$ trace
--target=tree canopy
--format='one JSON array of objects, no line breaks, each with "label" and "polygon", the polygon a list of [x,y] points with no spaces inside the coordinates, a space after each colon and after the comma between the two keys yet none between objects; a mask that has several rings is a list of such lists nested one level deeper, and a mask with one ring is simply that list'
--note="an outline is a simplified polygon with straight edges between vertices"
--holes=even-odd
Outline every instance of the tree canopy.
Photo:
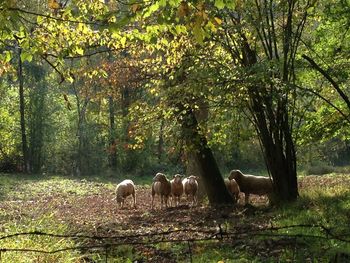
[{"label": "tree canopy", "polygon": [[[289,201],[298,197],[297,178],[298,168],[313,165],[313,159],[332,165],[347,164],[345,156],[349,155],[349,66],[349,2],[341,0],[330,1],[304,0],[258,0],[154,1],[48,0],[32,1],[8,0],[0,2],[0,95],[1,136],[0,145],[0,169],[11,171],[16,170],[38,173],[92,174],[108,170],[112,173],[152,174],[157,171],[196,173],[201,176],[211,203],[231,202],[224,187],[222,175],[232,169],[266,170],[274,181],[276,200]],[[326,150],[330,144],[336,150],[337,156],[330,155]]]}]

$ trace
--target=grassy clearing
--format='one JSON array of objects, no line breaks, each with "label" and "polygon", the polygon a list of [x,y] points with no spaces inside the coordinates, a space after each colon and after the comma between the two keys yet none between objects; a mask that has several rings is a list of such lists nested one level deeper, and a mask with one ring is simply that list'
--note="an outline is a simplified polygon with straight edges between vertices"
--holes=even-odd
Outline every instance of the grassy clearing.
[{"label": "grassy clearing", "polygon": [[[303,178],[301,182],[308,185],[308,187],[301,187],[299,200],[293,204],[289,204],[279,208],[274,211],[274,226],[302,225],[315,225],[315,227],[297,228],[284,229],[278,232],[282,234],[306,236],[316,236],[315,238],[300,238],[307,248],[310,260],[315,259],[319,262],[328,262],[330,257],[332,257],[338,252],[343,252],[350,253],[350,180],[349,175],[339,174],[332,174],[325,176],[318,176],[317,181],[310,183],[310,177]],[[305,257],[305,250],[295,256],[302,258]],[[343,242],[336,239],[347,239],[349,242]],[[323,237],[329,237],[328,239],[316,238],[318,236]],[[286,256],[292,252],[287,251]]]},{"label": "grassy clearing", "polygon": [[[76,178],[53,176],[29,176],[0,174],[0,237],[20,232],[37,231],[59,234],[75,233],[112,235],[131,232],[154,231],[161,229],[171,229],[184,227],[206,229],[215,228],[215,224],[220,223],[229,231],[243,228],[252,229],[269,226],[280,227],[296,225],[321,225],[330,230],[331,235],[350,240],[350,177],[345,174],[332,174],[325,176],[306,176],[300,179],[300,197],[297,202],[273,209],[260,205],[253,207],[239,207],[227,214],[220,211],[212,211],[205,207],[189,209],[162,211],[150,211],[148,187],[141,188],[144,194],[139,196],[140,206],[138,210],[114,211],[115,204],[112,199],[115,186],[120,179],[107,177],[85,178]],[[277,262],[328,262],[338,251],[350,253],[350,242],[343,242],[326,235],[324,229],[317,227],[295,227],[272,232],[261,232],[266,236],[239,236],[230,240],[194,242],[189,247],[187,243],[162,243],[145,246],[136,246],[126,245],[110,248],[108,252],[108,262],[132,262],[136,260],[150,262],[189,262],[191,255],[193,262]],[[48,254],[6,252],[1,254],[3,262],[83,262],[87,259],[101,262],[105,262],[105,254],[100,251],[72,251]],[[0,239],[0,248],[30,248],[50,251],[67,247],[72,247],[87,243],[70,239],[39,236],[22,236],[9,239]],[[138,184],[150,184],[151,178],[131,178]]]},{"label": "grassy clearing", "polygon": [[[16,249],[26,249],[46,251],[53,251],[68,247],[77,246],[74,242],[68,239],[44,236],[23,235],[0,240],[0,248],[6,248],[7,250]],[[2,236],[23,232],[42,231],[51,233],[64,234],[67,230],[67,226],[56,222],[53,215],[42,215],[39,220],[33,220],[26,218],[17,221],[2,223],[1,230]],[[76,262],[82,256],[76,251],[68,251],[51,254],[47,254],[32,252],[10,252],[2,253],[1,262],[14,262],[18,263],[43,262]],[[4,211],[0,212],[4,214]]]}]

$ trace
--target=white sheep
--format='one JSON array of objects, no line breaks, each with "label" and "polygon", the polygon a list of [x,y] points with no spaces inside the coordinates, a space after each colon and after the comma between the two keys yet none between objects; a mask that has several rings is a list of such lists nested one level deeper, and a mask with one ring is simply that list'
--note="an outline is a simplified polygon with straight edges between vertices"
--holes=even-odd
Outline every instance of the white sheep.
[{"label": "white sheep", "polygon": [[117,205],[120,205],[122,209],[124,206],[125,199],[130,195],[132,195],[133,199],[133,207],[136,208],[136,203],[135,186],[132,180],[126,179],[128,180],[124,180],[116,186],[116,197]]},{"label": "white sheep", "polygon": [[229,179],[227,178],[224,180],[226,187],[233,198],[235,203],[238,201],[239,197],[240,190],[239,186],[236,181],[235,179]]},{"label": "white sheep", "polygon": [[156,194],[160,196],[161,202],[161,209],[165,204],[165,207],[168,207],[168,200],[171,193],[171,184],[169,180],[167,179],[165,175],[161,173],[157,173],[155,177],[153,178],[152,189],[152,196],[151,207],[153,210],[154,197]]},{"label": "white sheep", "polygon": [[187,200],[192,203],[191,204],[192,206],[195,204],[197,204],[197,200],[198,184],[197,179],[198,181],[199,177],[192,175],[186,178],[182,181],[185,195],[187,196]]},{"label": "white sheep", "polygon": [[171,194],[174,205],[177,206],[179,205],[181,197],[184,191],[184,186],[183,188],[182,180],[183,176],[179,174],[175,174],[177,175],[174,175],[172,180],[170,181],[171,185]]},{"label": "white sheep", "polygon": [[[232,170],[228,178],[231,180],[231,179],[235,179],[241,189],[239,190],[245,194],[245,204],[248,204],[249,200],[249,195],[251,194],[262,195],[268,194],[268,195],[273,193],[273,182],[271,178],[259,176],[244,174],[239,170]],[[270,195],[269,198],[270,200]]]}]

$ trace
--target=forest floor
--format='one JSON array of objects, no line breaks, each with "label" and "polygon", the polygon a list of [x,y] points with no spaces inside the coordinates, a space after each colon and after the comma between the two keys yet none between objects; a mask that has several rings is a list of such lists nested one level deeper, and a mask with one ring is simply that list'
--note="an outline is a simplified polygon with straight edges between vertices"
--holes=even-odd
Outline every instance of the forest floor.
[{"label": "forest floor", "polygon": [[[114,192],[115,184],[92,181],[87,179],[49,178],[42,180],[8,180],[6,184],[0,179],[0,232],[9,235],[14,231],[23,232],[34,231],[40,233],[55,233],[55,224],[67,226],[60,234],[67,235],[84,235],[84,238],[75,238],[75,245],[82,247],[81,254],[87,251],[91,254],[91,250],[83,247],[98,248],[108,248],[109,262],[249,262],[274,261],[284,256],[286,261],[297,262],[297,258],[306,256],[305,261],[312,262],[313,257],[320,257],[320,251],[316,252],[309,250],[302,253],[294,252],[301,247],[305,247],[306,237],[296,238],[294,234],[307,233],[317,236],[323,235],[322,229],[310,230],[313,224],[323,224],[330,229],[333,225],[328,218],[333,216],[327,214],[329,204],[334,204],[339,214],[339,220],[333,214],[334,224],[341,222],[348,226],[340,231],[350,234],[350,177],[343,175],[336,176],[308,176],[299,180],[299,187],[302,198],[291,208],[276,208],[269,206],[267,197],[251,196],[251,205],[246,206],[241,203],[243,198],[233,207],[209,207],[204,199],[195,207],[189,206],[183,197],[180,207],[159,208],[159,199],[155,200],[156,207],[152,211],[151,206],[150,186],[146,185],[136,185],[137,209],[131,207],[132,197],[127,198],[125,209],[117,209]],[[100,254],[100,261],[94,256],[80,256],[80,261],[71,262],[104,262],[103,252],[96,252]],[[299,232],[285,231],[284,227],[301,225]],[[50,227],[42,223],[45,217],[50,217]],[[329,247],[322,252],[324,257],[329,257]],[[349,238],[341,247],[349,248]],[[298,219],[297,218],[307,210],[311,212]],[[22,224],[21,228],[14,228],[12,224]],[[0,242],[0,249],[7,244]],[[313,193],[309,196],[311,188]]]}]

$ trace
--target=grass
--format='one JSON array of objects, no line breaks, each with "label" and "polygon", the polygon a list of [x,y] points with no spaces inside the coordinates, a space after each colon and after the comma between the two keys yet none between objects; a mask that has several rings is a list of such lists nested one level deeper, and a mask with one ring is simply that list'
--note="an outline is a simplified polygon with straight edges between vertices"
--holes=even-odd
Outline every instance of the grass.
[{"label": "grass", "polygon": [[[0,248],[4,248],[8,250],[15,249],[26,249],[48,251],[52,251],[68,247],[75,246],[74,242],[68,239],[51,237],[47,236],[23,235],[0,240]],[[46,215],[37,220],[33,220],[25,218],[18,221],[2,223],[1,229],[3,234],[0,236],[23,232],[42,231],[60,234],[64,234],[67,230],[67,225],[58,224],[55,220],[53,215]],[[75,262],[82,256],[76,251],[71,251],[67,252],[62,252],[51,254],[47,254],[32,252],[10,252],[2,253],[1,262],[14,262],[18,263],[23,262],[23,263],[36,262]]]},{"label": "grass", "polygon": [[[332,236],[350,240],[350,180],[347,174],[332,174],[324,176],[306,176],[301,178],[300,197],[296,202],[275,208],[243,208],[240,212],[243,216],[234,215],[221,222],[231,230],[238,225],[247,226],[266,225],[270,224],[276,227],[299,225],[321,225],[330,230],[331,235],[327,235],[321,227],[298,227],[278,230],[273,233],[281,236],[270,236],[271,232],[266,232],[267,236],[255,237],[247,237],[234,240],[194,242],[191,246],[191,253],[193,262],[276,262],[328,262],[338,252],[350,253],[350,242],[342,242]],[[0,248],[27,248],[51,251],[58,249],[80,245],[76,240],[43,236],[20,236],[1,240],[1,236],[22,232],[37,231],[59,234],[71,233],[75,231],[73,225],[58,219],[56,203],[67,202],[84,197],[113,191],[120,178],[102,177],[81,178],[53,176],[30,176],[6,174],[0,174],[0,244]],[[127,245],[110,248],[108,262],[133,262],[144,257],[148,253],[157,260],[157,256],[170,257],[176,262],[189,262],[189,248],[187,243],[165,243],[156,244],[150,248]],[[85,262],[83,258],[100,262],[105,262],[105,254],[98,251],[71,251],[52,254],[44,254],[28,252],[22,253],[11,252],[1,253],[2,262]],[[152,179],[148,177],[140,178],[129,176],[138,184],[149,185]],[[35,200],[48,199],[48,195],[52,197],[53,202],[49,202],[47,206],[37,206]],[[140,217],[149,220],[154,216],[152,212],[146,210],[141,213]],[[154,221],[154,226],[158,227],[158,222]]]},{"label": "grass", "polygon": [[[350,181],[347,175],[342,175],[330,174],[332,175],[319,177],[319,183],[300,190],[300,198],[294,203],[285,205],[276,209],[273,213],[273,222],[274,226],[315,225],[316,227],[299,227],[280,230],[278,234],[305,236],[299,238],[308,251],[296,251],[295,257],[304,259],[307,254],[310,261],[315,260],[318,262],[328,262],[330,257],[333,257],[337,252],[342,251],[350,254]],[[287,250],[284,255],[287,259],[293,251]],[[346,238],[349,242],[342,242],[336,238]],[[327,235],[326,231],[330,231]]]},{"label": "grass", "polygon": [[[103,188],[114,190],[117,183],[121,181],[121,178],[108,176],[84,177],[54,176],[31,175],[15,174],[0,174],[0,200],[17,200],[21,199],[26,200],[34,196],[38,196],[47,195],[51,193],[67,194],[72,195],[81,196],[89,194],[99,193],[100,189]],[[150,185],[152,177],[141,177],[127,176],[127,178],[133,179],[136,185]]]}]

